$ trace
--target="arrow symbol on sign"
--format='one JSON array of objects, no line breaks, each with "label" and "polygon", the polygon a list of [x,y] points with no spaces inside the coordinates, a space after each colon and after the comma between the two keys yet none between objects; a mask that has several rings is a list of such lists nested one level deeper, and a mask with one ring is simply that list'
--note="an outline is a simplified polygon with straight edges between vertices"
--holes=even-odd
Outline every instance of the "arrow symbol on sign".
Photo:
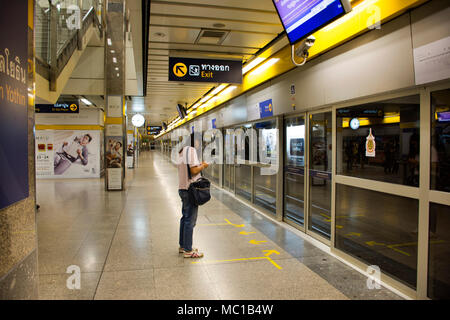
[{"label": "arrow symbol on sign", "polygon": [[278,251],[274,250],[263,250],[264,253],[265,251],[265,256],[270,256],[271,254],[275,254],[279,255],[280,253]]},{"label": "arrow symbol on sign", "polygon": [[268,241],[260,241],[254,240],[250,240],[249,242],[250,244],[259,245],[260,243],[264,243]]},{"label": "arrow symbol on sign", "polygon": [[241,231],[240,234],[245,235],[255,234],[257,232],[251,232]]},{"label": "arrow symbol on sign", "polygon": [[183,67],[182,66],[178,66],[177,65],[176,70],[177,75],[179,73],[183,74],[186,72],[183,71]]}]

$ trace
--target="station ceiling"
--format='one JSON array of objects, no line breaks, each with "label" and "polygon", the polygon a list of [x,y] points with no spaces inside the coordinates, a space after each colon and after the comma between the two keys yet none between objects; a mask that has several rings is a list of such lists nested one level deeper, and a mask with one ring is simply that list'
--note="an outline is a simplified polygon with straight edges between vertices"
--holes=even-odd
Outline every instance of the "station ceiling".
[{"label": "station ceiling", "polygon": [[[181,83],[168,81],[168,66],[169,56],[226,59],[238,59],[244,62],[269,43],[283,31],[280,21],[271,0],[152,0],[150,12],[149,44],[147,87],[147,97],[134,97],[129,114],[139,113],[143,114],[150,125],[159,125],[177,115],[176,107],[177,103],[190,105],[200,98],[209,90],[219,84],[211,83]],[[224,37],[210,38],[199,37],[203,30],[212,30],[221,33]]]}]

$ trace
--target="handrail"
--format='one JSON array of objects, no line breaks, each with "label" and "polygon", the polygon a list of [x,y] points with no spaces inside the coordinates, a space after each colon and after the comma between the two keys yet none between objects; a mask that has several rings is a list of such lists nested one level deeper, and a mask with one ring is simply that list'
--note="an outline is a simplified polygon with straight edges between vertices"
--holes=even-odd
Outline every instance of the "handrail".
[{"label": "handrail", "polygon": [[[55,63],[51,63],[51,61],[43,61],[42,58],[36,57],[36,72],[51,82],[56,82],[57,78],[61,73],[73,54],[77,49],[82,50],[82,40],[90,26],[93,24],[97,27],[100,33],[100,37],[103,37],[103,33],[104,29],[102,24],[97,17],[95,7],[91,6],[81,20],[81,28],[72,34],[74,35],[67,40],[66,40],[58,51]],[[50,89],[54,88],[54,85],[50,84]],[[51,50],[56,50],[56,48],[51,48]]]}]

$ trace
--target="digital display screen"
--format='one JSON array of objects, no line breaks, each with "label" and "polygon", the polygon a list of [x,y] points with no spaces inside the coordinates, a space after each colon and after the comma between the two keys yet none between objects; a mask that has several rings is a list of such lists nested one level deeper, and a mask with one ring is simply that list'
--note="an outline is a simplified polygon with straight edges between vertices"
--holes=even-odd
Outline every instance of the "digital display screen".
[{"label": "digital display screen", "polygon": [[290,142],[290,155],[293,156],[303,157],[304,155],[304,139],[300,138],[296,138],[298,139],[291,139]]},{"label": "digital display screen", "polygon": [[341,1],[342,0],[272,0],[276,8],[291,45],[304,38],[305,38],[334,20],[345,14],[345,10]]},{"label": "digital display screen", "polygon": [[438,117],[438,121],[441,122],[450,122],[450,111],[447,111],[443,112],[439,112],[437,113]]}]

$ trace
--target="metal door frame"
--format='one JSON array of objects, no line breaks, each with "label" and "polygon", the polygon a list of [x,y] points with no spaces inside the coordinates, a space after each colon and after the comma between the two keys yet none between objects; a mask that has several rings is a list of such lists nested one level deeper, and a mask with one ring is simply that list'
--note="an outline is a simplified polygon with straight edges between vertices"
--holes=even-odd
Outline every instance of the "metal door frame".
[{"label": "metal door frame", "polygon": [[[334,190],[333,175],[336,159],[334,154],[335,152],[335,121],[334,116],[335,112],[334,108],[329,107],[312,111],[308,111],[290,115],[284,118],[284,120],[297,117],[303,116],[305,120],[305,155],[304,168],[305,172],[304,177],[304,222],[303,227],[285,218],[285,203],[286,181],[284,182],[283,201],[283,221],[319,241],[329,246],[330,246],[334,238]],[[331,166],[332,170],[331,191],[331,198],[330,217],[331,221],[330,232],[330,239],[325,238],[318,233],[308,229],[308,227],[310,220],[310,181],[310,143],[311,139],[310,130],[310,117],[315,114],[326,113],[328,112],[332,113],[332,142],[331,140],[332,148],[332,162]],[[285,154],[286,150],[287,139],[285,139],[283,146],[283,154]],[[283,179],[286,179],[285,164],[283,160]],[[283,135],[287,134],[286,133],[285,121],[283,121]]]}]

